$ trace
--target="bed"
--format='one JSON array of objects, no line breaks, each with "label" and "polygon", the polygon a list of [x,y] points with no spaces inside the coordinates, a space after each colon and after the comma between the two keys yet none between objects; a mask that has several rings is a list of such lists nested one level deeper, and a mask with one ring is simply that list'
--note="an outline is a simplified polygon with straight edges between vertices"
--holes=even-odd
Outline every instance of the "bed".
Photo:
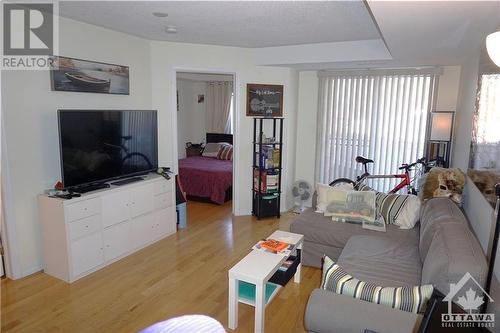
[{"label": "bed", "polygon": [[[200,156],[190,156],[179,160],[179,175],[182,186],[188,197],[195,200],[210,201],[217,204],[222,204],[232,198],[232,185],[233,161],[229,160],[221,160]],[[206,133],[206,143],[215,143],[224,142],[233,144],[233,138],[231,134]]]}]

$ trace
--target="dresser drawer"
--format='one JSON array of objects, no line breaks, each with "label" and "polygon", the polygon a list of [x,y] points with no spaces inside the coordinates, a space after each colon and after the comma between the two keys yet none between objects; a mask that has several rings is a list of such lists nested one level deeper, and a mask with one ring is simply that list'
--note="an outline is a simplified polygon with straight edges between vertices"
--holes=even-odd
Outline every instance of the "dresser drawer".
[{"label": "dresser drawer", "polygon": [[172,192],[172,183],[174,178],[171,178],[171,180],[168,180],[162,179],[154,183],[154,195],[162,194],[163,193]]},{"label": "dresser drawer", "polygon": [[154,209],[156,210],[166,208],[174,205],[174,192],[170,192],[166,193],[160,194],[154,197]]},{"label": "dresser drawer", "polygon": [[91,199],[85,200],[72,204],[66,206],[66,221],[71,222],[77,220],[94,215],[100,213],[100,199],[98,198]]},{"label": "dresser drawer", "polygon": [[87,217],[73,222],[68,224],[69,226],[69,231],[70,239],[73,240],[95,232],[101,230],[101,215],[92,215],[94,216]]}]

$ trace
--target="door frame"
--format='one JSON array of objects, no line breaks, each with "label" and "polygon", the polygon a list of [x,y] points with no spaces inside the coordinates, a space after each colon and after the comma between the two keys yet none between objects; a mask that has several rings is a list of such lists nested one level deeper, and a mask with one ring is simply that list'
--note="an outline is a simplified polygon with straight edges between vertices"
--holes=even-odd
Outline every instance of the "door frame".
[{"label": "door frame", "polygon": [[239,87],[239,76],[238,72],[225,69],[209,68],[203,68],[174,66],[171,74],[172,82],[172,87],[171,94],[172,98],[171,103],[172,116],[171,120],[171,130],[173,134],[173,147],[172,154],[173,168],[175,173],[178,173],[178,136],[177,113],[177,73],[182,72],[204,74],[214,74],[231,75],[233,78],[233,94],[234,98],[233,103],[233,117],[232,121],[233,135],[233,162],[232,197],[232,213],[235,215],[241,215],[240,208],[240,193],[239,184],[236,180],[240,170],[239,163],[238,164],[240,153],[239,135],[240,127],[240,89],[236,89]]}]

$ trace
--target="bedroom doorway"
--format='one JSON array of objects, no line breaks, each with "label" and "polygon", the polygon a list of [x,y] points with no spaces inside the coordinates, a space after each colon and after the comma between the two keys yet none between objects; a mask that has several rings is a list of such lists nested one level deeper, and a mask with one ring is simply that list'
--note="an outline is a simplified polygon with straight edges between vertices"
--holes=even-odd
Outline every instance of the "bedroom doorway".
[{"label": "bedroom doorway", "polygon": [[179,182],[188,199],[187,214],[206,209],[234,212],[233,194],[234,155],[236,112],[235,75],[229,73],[177,70],[175,83],[176,101],[176,123],[177,155]]}]

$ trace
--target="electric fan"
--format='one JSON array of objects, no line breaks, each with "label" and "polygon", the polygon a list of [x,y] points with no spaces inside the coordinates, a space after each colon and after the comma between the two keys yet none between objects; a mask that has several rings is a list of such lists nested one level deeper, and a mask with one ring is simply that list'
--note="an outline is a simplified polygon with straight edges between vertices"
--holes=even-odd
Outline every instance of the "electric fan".
[{"label": "electric fan", "polygon": [[303,212],[305,210],[304,205],[306,201],[310,198],[312,194],[311,185],[306,181],[302,180],[298,180],[293,184],[292,189],[292,194],[294,198],[295,202],[294,213],[299,214]]}]

